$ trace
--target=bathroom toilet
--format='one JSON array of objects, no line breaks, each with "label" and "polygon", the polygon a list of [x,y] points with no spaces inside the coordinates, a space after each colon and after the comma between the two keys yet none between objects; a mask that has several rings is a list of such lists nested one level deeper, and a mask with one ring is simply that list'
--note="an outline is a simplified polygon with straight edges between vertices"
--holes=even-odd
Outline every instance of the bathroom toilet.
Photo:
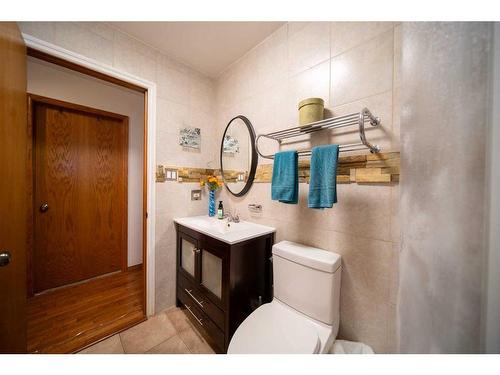
[{"label": "bathroom toilet", "polygon": [[339,324],[340,283],[341,279],[341,258],[338,254],[288,241],[282,241],[273,246],[274,299],[269,303],[262,305],[243,321],[234,334],[228,348],[228,354],[302,354],[329,353],[338,332]]}]

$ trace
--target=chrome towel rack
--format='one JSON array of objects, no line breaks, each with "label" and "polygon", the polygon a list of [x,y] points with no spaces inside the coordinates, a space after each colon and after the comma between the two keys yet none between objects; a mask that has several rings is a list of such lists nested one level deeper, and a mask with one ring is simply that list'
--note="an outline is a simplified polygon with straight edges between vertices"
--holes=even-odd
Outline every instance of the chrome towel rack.
[{"label": "chrome towel rack", "polygon": [[[371,153],[378,153],[382,149],[377,145],[373,145],[367,141],[365,133],[365,123],[369,122],[370,126],[380,126],[380,119],[372,114],[366,107],[361,110],[362,111],[314,122],[304,126],[300,126],[264,134],[258,135],[255,142],[257,152],[261,157],[269,159],[274,159],[274,155],[265,155],[260,152],[258,144],[260,138],[262,137],[274,140],[281,144],[284,139],[296,137],[328,129],[334,129],[357,125],[361,142],[341,145],[339,147],[340,152],[354,151],[368,148]],[[298,151],[299,156],[311,156],[311,150]]]}]

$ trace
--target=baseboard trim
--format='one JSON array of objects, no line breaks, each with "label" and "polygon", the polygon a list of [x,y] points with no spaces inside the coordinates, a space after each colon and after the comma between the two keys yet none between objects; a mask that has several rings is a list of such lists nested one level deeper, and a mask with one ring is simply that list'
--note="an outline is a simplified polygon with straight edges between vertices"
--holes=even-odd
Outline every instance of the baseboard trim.
[{"label": "baseboard trim", "polygon": [[133,271],[142,270],[143,268],[143,264],[141,263],[136,265],[130,266],[128,267],[127,271]]}]

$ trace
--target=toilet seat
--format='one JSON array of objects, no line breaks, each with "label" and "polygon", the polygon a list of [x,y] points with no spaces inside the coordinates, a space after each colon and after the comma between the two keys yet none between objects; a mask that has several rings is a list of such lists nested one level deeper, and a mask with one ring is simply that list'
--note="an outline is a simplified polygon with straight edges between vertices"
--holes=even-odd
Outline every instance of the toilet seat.
[{"label": "toilet seat", "polygon": [[228,350],[228,354],[250,353],[255,354],[313,354],[319,352],[321,344],[317,331],[313,325],[301,315],[279,302],[275,301],[263,305],[256,310],[238,327],[231,340]]}]

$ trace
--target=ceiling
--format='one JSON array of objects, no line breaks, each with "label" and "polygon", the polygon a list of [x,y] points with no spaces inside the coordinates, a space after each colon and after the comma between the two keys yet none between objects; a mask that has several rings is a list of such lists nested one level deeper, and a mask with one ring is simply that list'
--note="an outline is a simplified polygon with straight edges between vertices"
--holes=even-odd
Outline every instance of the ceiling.
[{"label": "ceiling", "polygon": [[212,78],[218,77],[225,69],[281,26],[284,22],[113,22],[112,24],[122,31],[163,52],[171,57]]}]

